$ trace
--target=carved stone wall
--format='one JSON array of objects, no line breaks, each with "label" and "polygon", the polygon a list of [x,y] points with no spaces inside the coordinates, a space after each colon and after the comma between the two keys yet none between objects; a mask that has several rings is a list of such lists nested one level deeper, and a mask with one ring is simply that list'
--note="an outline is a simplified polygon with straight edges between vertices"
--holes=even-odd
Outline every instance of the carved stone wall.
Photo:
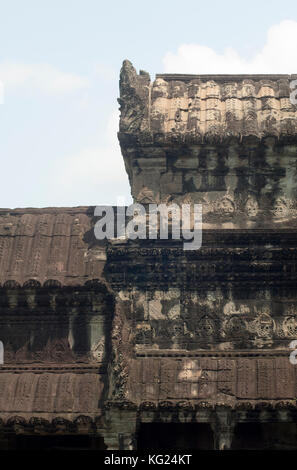
[{"label": "carved stone wall", "polygon": [[[141,203],[199,203],[203,205],[203,224],[205,228],[231,228],[284,227],[291,228],[297,224],[296,203],[297,199],[296,136],[297,108],[290,100],[290,82],[294,76],[198,76],[158,75],[153,84],[142,72],[139,76],[130,63],[125,60],[121,71],[120,92],[121,116],[119,137],[134,200]],[[136,98],[142,102],[141,113],[134,105]]]},{"label": "carved stone wall", "polygon": [[295,381],[295,368],[289,362],[289,344],[297,333],[296,256],[296,237],[291,233],[230,233],[205,233],[203,248],[194,252],[186,252],[175,242],[165,241],[157,243],[153,241],[129,242],[108,248],[105,272],[110,283],[117,292],[116,303],[131,345],[125,383],[126,396],[130,401],[191,400],[195,402],[207,398],[215,403],[233,403],[248,398],[255,401],[260,399],[275,400],[292,399],[296,396]]},{"label": "carved stone wall", "polygon": [[[208,423],[213,432],[215,448],[222,449],[232,446],[232,436],[237,425],[248,423],[286,423],[291,447],[297,416],[297,368],[289,362],[289,343],[297,337],[297,225],[296,106],[290,103],[290,82],[297,76],[214,76],[158,75],[153,83],[146,72],[137,73],[129,61],[124,61],[120,77],[120,142],[134,200],[145,205],[152,203],[203,204],[202,248],[184,252],[182,242],[175,240],[129,240],[97,241],[94,235],[94,207],[0,210],[0,340],[4,342],[5,360],[0,369],[0,431],[4,436],[20,433],[101,435],[109,449],[134,449],[142,423]],[[234,443],[243,441],[236,430]]]},{"label": "carved stone wall", "polygon": [[59,364],[77,362],[100,363],[106,361],[106,337],[111,325],[113,310],[113,300],[103,284],[97,281],[90,282],[83,286],[63,288],[56,282],[48,283],[43,287],[36,281],[32,281],[21,287],[10,282],[0,289],[1,293],[1,313],[0,317],[1,339],[4,345],[5,355],[5,364],[46,363],[54,363]]}]

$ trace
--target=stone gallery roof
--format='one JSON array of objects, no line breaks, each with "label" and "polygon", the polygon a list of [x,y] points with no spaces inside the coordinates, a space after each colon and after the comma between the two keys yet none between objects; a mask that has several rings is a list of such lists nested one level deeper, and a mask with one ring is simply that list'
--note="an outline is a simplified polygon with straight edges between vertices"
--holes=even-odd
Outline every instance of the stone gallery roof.
[{"label": "stone gallery roof", "polygon": [[157,74],[155,81],[151,83],[149,75],[141,70],[138,76],[130,61],[124,61],[121,73],[120,90],[121,117],[120,134],[120,139],[124,139],[124,134],[139,135],[143,141],[152,139],[157,142],[170,140],[204,142],[215,137],[220,140],[232,137],[254,136],[260,139],[266,136],[295,136],[297,132],[297,107],[290,102],[290,84],[292,80],[296,80],[297,75],[194,75],[172,74]]},{"label": "stone gallery roof", "polygon": [[37,280],[42,284],[49,280],[57,280],[63,285],[83,284],[90,279],[99,277],[104,259],[104,249],[98,245],[94,247],[87,241],[89,233],[92,239],[92,221],[93,207],[79,207],[75,208],[15,209],[0,209],[0,283],[3,284],[8,281],[15,281],[22,285],[31,279]]},{"label": "stone gallery roof", "polygon": [[98,405],[103,387],[100,376],[95,369],[91,371],[76,373],[70,370],[62,373],[43,372],[33,371],[18,373],[3,370],[2,366],[0,376],[0,402],[1,418],[5,420],[8,416],[15,415],[24,417],[37,415],[45,418],[58,416],[65,417],[72,420],[76,417],[83,414],[94,417],[100,413]]},{"label": "stone gallery roof", "polygon": [[[4,342],[4,363],[0,371],[0,422],[15,425],[33,422],[36,416],[47,421],[50,429],[60,425],[62,418],[72,423],[79,422],[81,415],[93,419],[101,414],[100,407],[104,385],[104,371],[101,366],[103,360],[98,352],[95,359],[90,351],[88,332],[90,318],[96,322],[96,331],[100,332],[108,309],[103,312],[106,297],[104,288],[100,282],[87,282],[99,277],[104,264],[105,246],[93,244],[93,207],[79,207],[74,208],[60,208],[0,210],[0,269],[1,315],[0,322],[1,338]],[[81,350],[79,355],[70,347],[69,338],[73,333],[76,338],[77,348]],[[78,311],[80,316],[76,330],[73,326]],[[25,288],[15,291],[19,285]],[[65,289],[58,288],[67,285]]]},{"label": "stone gallery roof", "polygon": [[[250,404],[259,400],[269,400],[271,404],[283,400],[294,400],[296,393],[296,369],[289,361],[286,354],[274,352],[274,356],[267,354],[257,358],[257,354],[253,354],[249,357],[227,357],[214,352],[207,357],[178,357],[177,351],[171,351],[166,355],[165,350],[152,353],[152,357],[138,357],[138,360],[133,361],[133,378],[132,382],[133,396],[140,401],[155,401],[169,400],[174,403],[189,397],[195,400],[206,400],[209,404],[224,403],[232,406],[241,402],[244,406],[244,401],[248,400]],[[176,356],[173,360],[174,353]]]}]

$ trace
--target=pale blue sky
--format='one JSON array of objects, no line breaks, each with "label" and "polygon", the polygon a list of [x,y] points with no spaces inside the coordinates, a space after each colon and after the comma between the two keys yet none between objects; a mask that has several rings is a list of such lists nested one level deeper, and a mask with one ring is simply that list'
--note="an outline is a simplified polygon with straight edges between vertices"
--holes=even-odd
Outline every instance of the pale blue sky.
[{"label": "pale blue sky", "polygon": [[123,59],[130,59],[137,69],[147,70],[152,75],[166,71],[206,73],[275,71],[281,73],[297,72],[297,22],[297,3],[293,1],[215,1],[169,0],[144,2],[131,0],[107,2],[91,0],[2,0],[0,13],[0,79],[4,84],[4,102],[0,107],[0,148],[1,168],[0,207],[30,207],[92,205],[106,203],[115,204],[118,196],[124,196],[129,203],[129,187],[117,142],[118,75]]}]

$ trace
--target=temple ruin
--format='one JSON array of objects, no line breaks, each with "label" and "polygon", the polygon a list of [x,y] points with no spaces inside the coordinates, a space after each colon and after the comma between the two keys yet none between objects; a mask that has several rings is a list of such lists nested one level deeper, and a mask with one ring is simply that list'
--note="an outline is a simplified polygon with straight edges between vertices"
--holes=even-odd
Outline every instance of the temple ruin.
[{"label": "temple ruin", "polygon": [[146,205],[152,203],[203,204],[203,244],[198,251],[184,251],[180,240],[132,240],[128,239],[96,240],[94,207],[0,210],[0,339],[4,346],[4,363],[0,365],[0,449],[42,448],[137,449],[297,449],[297,366],[290,362],[290,343],[297,338],[297,107],[290,99],[290,84],[297,76],[281,75],[193,75],[159,74],[153,83],[146,72],[137,73],[129,61],[124,61],[120,76],[120,127],[118,135],[134,201]]}]

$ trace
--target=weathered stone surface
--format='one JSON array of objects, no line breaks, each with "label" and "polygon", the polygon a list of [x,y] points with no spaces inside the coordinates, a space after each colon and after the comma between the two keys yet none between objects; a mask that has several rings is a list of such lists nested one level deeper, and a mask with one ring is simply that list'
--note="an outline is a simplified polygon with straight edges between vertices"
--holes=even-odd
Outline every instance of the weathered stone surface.
[{"label": "weathered stone surface", "polygon": [[34,209],[0,209],[0,284],[9,281],[14,281],[22,285],[26,282],[33,279],[42,284],[49,281],[57,281],[63,285],[82,285],[88,280],[100,277],[105,261],[105,251],[104,244],[94,243],[93,222],[94,207],[83,207],[79,208],[56,208]]},{"label": "weathered stone surface", "polygon": [[[142,424],[208,424],[213,446],[218,449],[243,446],[244,440],[238,429],[247,422],[263,426],[263,447],[275,446],[276,435],[281,448],[294,448],[296,426],[297,368],[289,362],[290,342],[297,337],[297,239],[296,235],[297,165],[297,110],[289,101],[290,83],[297,76],[218,76],[158,75],[153,83],[144,71],[138,75],[130,62],[125,60],[120,75],[120,127],[119,138],[134,199],[145,205],[152,203],[201,203],[203,207],[203,237],[201,250],[184,251],[181,240],[116,240],[99,243],[94,236],[94,207],[0,210],[0,340],[4,342],[5,360],[0,369],[0,430],[6,438],[19,432],[28,435],[77,434],[101,436],[110,450],[136,448]],[[260,444],[251,441],[251,449]],[[185,438],[176,441],[185,445]]]},{"label": "weathered stone surface", "polygon": [[144,143],[183,142],[191,141],[197,143],[215,139],[219,142],[235,137],[254,136],[260,139],[266,136],[296,136],[296,106],[289,100],[291,91],[290,82],[296,79],[297,75],[198,75],[158,74],[152,84],[149,75],[141,71],[139,76],[130,62],[125,60],[121,69],[120,90],[121,117],[120,128],[120,138],[124,139],[130,135],[134,140],[139,139]]},{"label": "weathered stone surface", "polygon": [[[148,194],[151,202],[174,202],[180,204],[186,202],[203,204],[203,228],[272,228],[276,227],[289,228],[297,225],[296,204],[297,200],[296,133],[297,106],[290,102],[290,82],[296,76],[216,76],[158,75],[154,83],[144,82],[143,75],[137,75],[131,64],[124,62],[121,74],[126,77],[125,86],[120,82],[121,99],[130,110],[136,111],[130,119],[134,124],[136,114],[141,123],[136,127],[127,125],[127,111],[122,112],[119,137],[134,199],[140,203]],[[134,105],[135,91],[143,100],[142,111],[137,110]],[[126,84],[130,83],[129,94]]]},{"label": "weathered stone surface", "polygon": [[0,403],[1,411],[1,416],[5,419],[15,413],[19,413],[25,418],[30,418],[33,416],[41,416],[47,419],[52,419],[58,416],[62,416],[74,419],[83,413],[96,417],[100,411],[98,405],[103,388],[102,379],[95,369],[92,371],[86,369],[85,374],[77,373],[65,370],[63,374],[56,374],[50,371],[40,372],[23,372],[19,371],[18,373],[6,372],[0,374],[1,399]]}]

